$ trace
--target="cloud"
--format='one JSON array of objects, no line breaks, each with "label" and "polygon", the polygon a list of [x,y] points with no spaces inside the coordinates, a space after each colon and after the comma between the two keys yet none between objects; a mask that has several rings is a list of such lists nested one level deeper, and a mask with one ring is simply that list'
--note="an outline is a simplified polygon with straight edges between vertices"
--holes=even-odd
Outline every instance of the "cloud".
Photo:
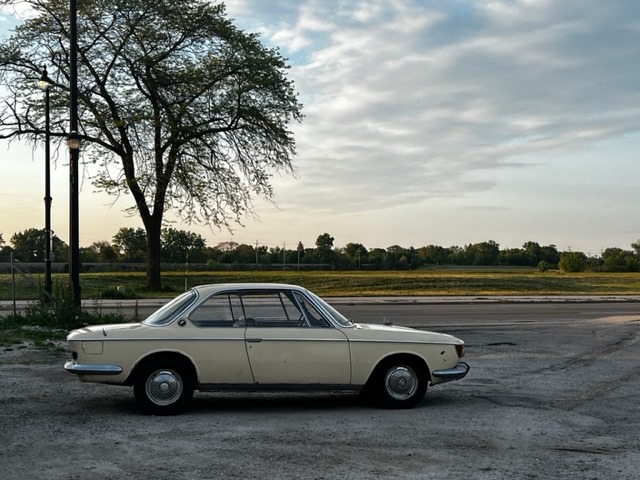
[{"label": "cloud", "polygon": [[[507,168],[520,155],[585,148],[589,143],[638,130],[640,116],[637,66],[639,31],[635,2],[604,3],[599,1],[559,2],[526,0],[461,2],[378,1],[362,2],[296,2],[268,39],[298,54],[303,48],[305,61],[294,65],[292,75],[306,105],[306,121],[297,131],[301,177],[310,188],[334,192],[336,212],[347,202],[352,208],[367,209],[413,202],[422,198],[454,195],[493,188],[493,181],[469,182],[464,177],[471,171]],[[386,192],[385,198],[371,198],[371,192]]]},{"label": "cloud", "polygon": [[[637,0],[573,0],[332,0],[236,0],[227,3],[228,14],[240,28],[260,34],[263,41],[289,58],[290,74],[305,106],[303,123],[293,126],[298,147],[294,164],[299,178],[273,177],[279,211],[265,214],[259,228],[281,236],[286,227],[294,239],[300,229],[325,229],[338,238],[338,228],[352,235],[348,241],[370,242],[357,234],[371,235],[376,244],[421,244],[409,236],[436,232],[416,224],[415,217],[441,226],[442,241],[461,244],[503,236],[514,246],[531,239],[557,244],[576,243],[576,232],[585,237],[612,235],[610,243],[602,239],[600,246],[613,246],[638,218],[635,206],[640,200],[637,187],[621,180],[637,178],[640,168],[633,154],[640,144],[640,11]],[[400,238],[381,240],[380,219]],[[599,218],[599,209],[610,217]],[[439,243],[435,237],[423,243]]]}]

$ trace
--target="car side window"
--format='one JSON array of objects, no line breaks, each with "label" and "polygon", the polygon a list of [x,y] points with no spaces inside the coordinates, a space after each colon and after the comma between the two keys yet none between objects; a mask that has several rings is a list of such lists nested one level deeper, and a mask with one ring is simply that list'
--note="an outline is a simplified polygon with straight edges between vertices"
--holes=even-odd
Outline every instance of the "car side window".
[{"label": "car side window", "polygon": [[307,301],[305,297],[299,292],[294,292],[295,298],[300,308],[308,323],[311,327],[315,327],[326,328],[330,327],[330,323],[325,319],[323,315],[314,305]]},{"label": "car side window", "polygon": [[225,293],[212,296],[202,303],[189,317],[193,324],[202,327],[243,327],[242,316],[242,309],[239,297],[237,293]]},{"label": "car side window", "polygon": [[293,299],[291,292],[273,291],[275,292],[250,292],[242,293],[242,303],[247,327],[272,328],[284,328],[307,327],[308,325],[302,313]]}]

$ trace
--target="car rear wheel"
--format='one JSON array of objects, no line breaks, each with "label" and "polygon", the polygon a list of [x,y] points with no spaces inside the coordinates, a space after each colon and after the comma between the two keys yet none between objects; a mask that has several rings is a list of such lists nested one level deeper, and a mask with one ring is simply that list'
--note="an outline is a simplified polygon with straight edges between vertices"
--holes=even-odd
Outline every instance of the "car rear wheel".
[{"label": "car rear wheel", "polygon": [[417,361],[410,359],[399,359],[390,361],[384,364],[380,370],[377,383],[378,396],[384,407],[398,409],[406,409],[415,407],[424,398],[427,388],[427,375],[423,368]]},{"label": "car rear wheel", "polygon": [[170,415],[178,413],[183,410],[190,401],[193,395],[194,387],[193,377],[190,369],[184,362],[174,359],[155,359],[143,366],[136,378],[134,385],[134,394],[136,401],[144,413],[155,415]]}]

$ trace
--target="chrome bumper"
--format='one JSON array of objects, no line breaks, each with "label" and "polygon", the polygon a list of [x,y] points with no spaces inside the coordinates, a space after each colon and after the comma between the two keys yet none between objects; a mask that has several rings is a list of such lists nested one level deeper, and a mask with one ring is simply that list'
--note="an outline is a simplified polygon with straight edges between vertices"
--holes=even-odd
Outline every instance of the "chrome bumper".
[{"label": "chrome bumper", "polygon": [[432,372],[432,376],[439,379],[439,383],[443,383],[460,379],[465,377],[470,369],[470,367],[467,363],[463,362],[459,362],[455,367],[450,369],[436,370]]},{"label": "chrome bumper", "polygon": [[117,375],[123,372],[122,366],[105,364],[78,364],[73,360],[68,360],[64,366],[65,370],[71,373],[82,375]]}]

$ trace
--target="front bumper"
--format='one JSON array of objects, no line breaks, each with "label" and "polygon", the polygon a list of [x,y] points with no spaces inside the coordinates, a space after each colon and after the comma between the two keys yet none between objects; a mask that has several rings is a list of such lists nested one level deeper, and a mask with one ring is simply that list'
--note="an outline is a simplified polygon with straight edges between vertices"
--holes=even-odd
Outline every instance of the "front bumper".
[{"label": "front bumper", "polygon": [[64,367],[66,371],[80,375],[117,375],[122,373],[123,369],[120,365],[98,364],[77,364],[75,360],[70,360],[65,363]]},{"label": "front bumper", "polygon": [[463,362],[459,362],[454,368],[439,370],[432,371],[432,376],[437,378],[439,383],[444,383],[460,379],[465,377],[470,369],[470,367],[467,363]]}]

